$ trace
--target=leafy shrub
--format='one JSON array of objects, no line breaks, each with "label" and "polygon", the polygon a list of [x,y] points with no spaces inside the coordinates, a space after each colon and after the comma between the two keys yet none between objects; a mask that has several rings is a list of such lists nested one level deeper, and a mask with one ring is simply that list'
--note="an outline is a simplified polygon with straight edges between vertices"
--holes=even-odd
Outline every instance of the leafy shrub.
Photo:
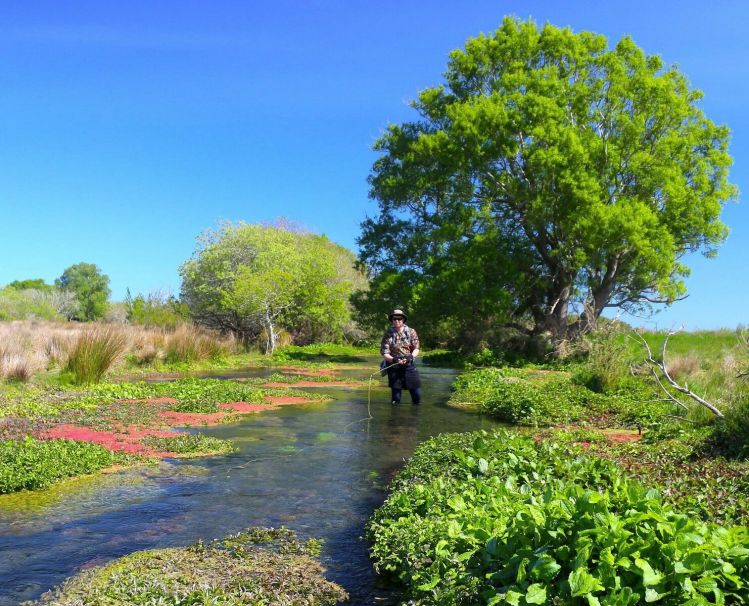
[{"label": "leafy shrub", "polygon": [[63,370],[72,374],[73,382],[78,385],[96,383],[100,382],[106,373],[125,350],[127,345],[127,339],[124,333],[111,327],[98,327],[83,331],[69,349],[66,362]]},{"label": "leafy shrub", "polygon": [[10,440],[0,441],[0,493],[7,493],[27,489],[31,490],[45,487],[60,479],[90,473],[112,464],[116,458],[115,454],[98,445],[68,440],[37,440],[27,436],[23,441]]},{"label": "leafy shrub", "polygon": [[44,595],[38,603],[71,606],[83,604],[172,605],[248,605],[293,604],[315,606],[333,605],[348,598],[346,592],[337,585],[325,579],[321,565],[312,558],[319,553],[319,540],[301,542],[291,530],[252,528],[241,533],[207,543],[199,542],[186,548],[171,548],[136,552],[101,567],[84,571],[58,588]]},{"label": "leafy shrub", "polygon": [[235,448],[230,440],[225,440],[201,434],[185,434],[168,437],[147,436],[141,442],[148,447],[158,451],[167,452],[171,452],[179,454],[190,454],[194,455],[212,453],[212,454],[232,452]]},{"label": "leafy shrub", "polygon": [[624,606],[657,601],[663,605],[746,603],[749,597],[749,532],[744,526],[720,527],[689,518],[661,503],[658,492],[626,479],[615,465],[600,459],[585,457],[566,447],[504,432],[438,436],[422,445],[393,483],[391,495],[370,521],[367,530],[377,571],[393,575],[401,582],[408,597],[420,605],[573,604]]},{"label": "leafy shrub", "polygon": [[177,300],[174,296],[159,292],[151,292],[146,295],[140,294],[133,297],[128,289],[124,303],[126,318],[129,323],[139,325],[153,327],[175,328],[189,319],[189,310],[185,304]]},{"label": "leafy shrub", "polygon": [[725,411],[724,418],[715,420],[712,436],[709,440],[710,446],[719,452],[729,457],[742,458],[749,458],[749,398],[745,397],[737,402],[730,408]]}]

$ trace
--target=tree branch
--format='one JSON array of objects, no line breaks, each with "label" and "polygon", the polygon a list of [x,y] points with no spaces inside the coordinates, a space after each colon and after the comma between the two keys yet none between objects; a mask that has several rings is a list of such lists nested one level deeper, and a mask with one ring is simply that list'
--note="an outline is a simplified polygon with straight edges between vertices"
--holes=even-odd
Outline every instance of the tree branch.
[{"label": "tree branch", "polygon": [[[670,393],[663,383],[662,378],[675,390],[686,395],[715,414],[717,417],[724,417],[723,413],[715,406],[693,392],[688,387],[686,383],[682,386],[673,379],[668,371],[666,360],[666,351],[669,338],[674,334],[678,333],[681,329],[669,331],[664,340],[661,350],[661,361],[656,360],[647,342],[641,334],[634,332],[645,347],[648,355],[645,361],[649,366],[658,384],[667,396],[675,403],[686,410],[688,407]],[[656,369],[662,373],[660,377]]]}]

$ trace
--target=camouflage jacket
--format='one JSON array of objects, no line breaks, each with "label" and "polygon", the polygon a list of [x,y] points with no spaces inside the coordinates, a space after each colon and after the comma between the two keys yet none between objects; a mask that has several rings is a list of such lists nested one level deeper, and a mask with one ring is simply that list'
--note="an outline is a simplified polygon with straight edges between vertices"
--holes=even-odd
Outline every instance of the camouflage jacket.
[{"label": "camouflage jacket", "polygon": [[394,327],[390,327],[385,333],[381,342],[381,355],[388,354],[395,357],[409,354],[420,347],[418,335],[415,330],[404,324],[401,332],[399,334]]}]

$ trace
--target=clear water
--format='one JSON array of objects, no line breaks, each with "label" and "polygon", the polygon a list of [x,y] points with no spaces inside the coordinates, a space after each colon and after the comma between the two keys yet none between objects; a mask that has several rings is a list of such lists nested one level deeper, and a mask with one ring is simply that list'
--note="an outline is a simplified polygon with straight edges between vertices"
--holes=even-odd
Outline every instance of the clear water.
[{"label": "clear water", "polygon": [[400,408],[389,405],[389,392],[380,378],[374,379],[370,405],[373,418],[367,422],[367,389],[318,388],[336,399],[330,403],[287,407],[243,418],[241,423],[201,429],[203,433],[233,440],[239,451],[223,457],[166,461],[154,467],[125,470],[114,474],[70,482],[50,492],[0,497],[0,605],[5,606],[35,598],[76,572],[138,550],[186,545],[198,540],[224,536],[250,526],[288,526],[304,537],[315,536],[325,541],[322,557],[329,578],[343,586],[352,595],[348,604],[396,604],[391,591],[377,583],[368,558],[367,543],[360,538],[366,520],[384,498],[387,484],[419,442],[441,432],[494,427],[487,418],[450,409],[445,404],[454,375],[451,371],[422,367],[422,405],[411,406],[407,392]]}]

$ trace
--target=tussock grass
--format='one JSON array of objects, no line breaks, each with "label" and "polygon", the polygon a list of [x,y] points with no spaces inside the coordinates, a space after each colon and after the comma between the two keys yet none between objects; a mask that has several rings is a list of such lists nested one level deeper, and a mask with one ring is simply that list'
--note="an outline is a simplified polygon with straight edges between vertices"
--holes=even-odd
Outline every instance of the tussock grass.
[{"label": "tussock grass", "polygon": [[182,325],[173,332],[166,335],[164,346],[166,363],[187,363],[206,360],[216,360],[226,357],[236,349],[236,345],[231,338],[221,337],[214,333],[188,325]]},{"label": "tussock grass", "polygon": [[127,345],[127,337],[122,331],[112,327],[95,327],[83,332],[72,346],[69,353],[63,370],[72,374],[74,383],[80,385],[100,382],[106,373],[121,356],[125,352]]},{"label": "tussock grass", "polygon": [[123,351],[115,359],[110,368],[125,362],[138,366],[154,366],[164,363],[180,364],[205,361],[220,360],[239,351],[239,346],[235,339],[206,329],[197,328],[189,324],[183,324],[174,330],[108,323],[86,323],[46,321],[14,321],[0,323],[0,380],[30,380],[35,374],[58,368],[67,369],[74,349],[78,348],[82,337],[92,331],[116,331],[125,342]]}]

